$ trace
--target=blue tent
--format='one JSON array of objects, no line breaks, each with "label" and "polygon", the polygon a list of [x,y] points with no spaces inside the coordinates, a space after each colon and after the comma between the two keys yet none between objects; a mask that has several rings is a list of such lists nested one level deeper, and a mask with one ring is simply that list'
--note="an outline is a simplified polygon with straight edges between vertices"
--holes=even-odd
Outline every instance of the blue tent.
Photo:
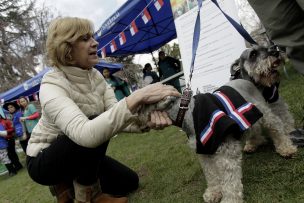
[{"label": "blue tent", "polygon": [[[3,99],[5,103],[6,102],[16,100],[21,96],[28,96],[32,95],[37,92],[39,92],[41,80],[46,72],[50,71],[50,68],[45,68],[45,69],[37,74],[37,75],[21,84],[5,92],[0,94],[0,99]],[[103,60],[101,60],[96,66],[95,68],[100,71],[102,71],[102,68],[105,67],[109,68],[112,72],[115,72],[119,70],[123,67],[123,64],[113,63],[109,63]]]},{"label": "blue tent", "polygon": [[[170,0],[128,0],[125,4],[118,9],[111,17],[107,19],[97,31],[94,36],[99,43],[98,50],[98,54],[101,56],[104,49],[106,56],[114,56],[129,55],[143,53],[149,53],[160,48],[162,46],[176,37],[176,33],[175,26],[170,3]],[[134,22],[138,31],[132,36],[130,29],[134,28],[132,22]],[[126,41],[122,46],[121,41]],[[121,34],[123,31],[124,35]]]},{"label": "blue tent", "polygon": [[39,91],[40,85],[43,75],[49,71],[50,70],[49,68],[45,68],[45,69],[32,78],[17,86],[5,92],[0,94],[0,99],[3,99],[4,101],[5,102],[15,100],[19,98],[21,96],[28,96],[33,94],[34,93]]}]

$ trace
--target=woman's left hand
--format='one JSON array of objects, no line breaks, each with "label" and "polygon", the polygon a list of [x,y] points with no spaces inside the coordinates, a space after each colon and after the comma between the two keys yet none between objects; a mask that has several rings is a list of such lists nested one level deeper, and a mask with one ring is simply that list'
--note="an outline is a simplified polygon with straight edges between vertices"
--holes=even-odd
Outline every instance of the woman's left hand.
[{"label": "woman's left hand", "polygon": [[20,117],[20,121],[23,122],[26,120],[26,117]]},{"label": "woman's left hand", "polygon": [[150,120],[147,124],[150,128],[155,129],[163,129],[163,128],[168,126],[172,124],[172,120],[169,117],[167,113],[168,112],[160,111],[154,111],[152,112],[151,113]]}]

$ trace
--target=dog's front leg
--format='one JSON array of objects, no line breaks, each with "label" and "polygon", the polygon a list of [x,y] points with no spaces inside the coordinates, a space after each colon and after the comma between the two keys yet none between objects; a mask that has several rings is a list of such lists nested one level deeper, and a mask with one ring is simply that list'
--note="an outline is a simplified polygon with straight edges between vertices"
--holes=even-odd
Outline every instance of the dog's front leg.
[{"label": "dog's front leg", "polygon": [[297,148],[293,145],[289,135],[284,129],[284,124],[282,120],[276,115],[275,115],[269,107],[265,105],[259,105],[258,108],[262,111],[263,115],[262,122],[265,127],[269,130],[269,134],[272,139],[275,146],[277,152],[282,156],[287,158],[292,156],[293,155],[297,152]]},{"label": "dog's front leg", "polygon": [[216,203],[220,202],[222,198],[221,187],[221,179],[219,170],[216,163],[215,155],[198,155],[199,160],[204,173],[207,184],[207,188],[204,193],[203,197],[205,202],[208,203]]},{"label": "dog's front leg", "polygon": [[286,104],[282,98],[281,97],[278,101],[273,103],[269,105],[273,113],[279,117],[283,122],[284,126],[284,131],[285,129],[286,134],[288,134],[293,131],[295,130],[295,122],[293,117],[288,109],[288,105]]},{"label": "dog's front leg", "polygon": [[217,167],[220,172],[221,183],[222,191],[222,195],[223,195],[221,203],[243,203],[243,195],[242,172],[242,150],[241,141],[237,140],[230,136],[228,136],[216,153],[216,161]]}]

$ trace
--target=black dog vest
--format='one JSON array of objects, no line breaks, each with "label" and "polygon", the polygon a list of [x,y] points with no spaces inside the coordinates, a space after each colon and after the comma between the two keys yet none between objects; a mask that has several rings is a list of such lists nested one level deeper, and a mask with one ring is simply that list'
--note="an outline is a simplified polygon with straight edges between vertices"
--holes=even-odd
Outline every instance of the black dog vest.
[{"label": "black dog vest", "polygon": [[263,116],[263,115],[253,104],[248,102],[234,89],[228,86],[223,86],[212,94],[208,93],[204,94],[199,94],[195,96],[195,106],[193,110],[193,119],[196,136],[196,152],[199,154],[214,154],[227,135],[233,133],[236,139],[239,139],[243,132],[247,129]]}]

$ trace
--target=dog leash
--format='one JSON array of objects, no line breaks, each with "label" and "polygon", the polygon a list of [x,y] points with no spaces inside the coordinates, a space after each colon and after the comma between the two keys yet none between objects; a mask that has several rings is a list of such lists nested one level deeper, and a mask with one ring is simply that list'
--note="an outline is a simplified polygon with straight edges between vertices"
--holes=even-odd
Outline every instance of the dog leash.
[{"label": "dog leash", "polygon": [[[219,9],[226,18],[231,24],[239,33],[245,40],[251,44],[257,44],[246,30],[238,23],[232,18],[223,11],[219,5],[217,1],[218,0],[211,0]],[[201,0],[197,0],[199,1]]]},{"label": "dog leash", "polygon": [[177,127],[182,127],[182,125],[186,111],[189,109],[189,103],[191,102],[191,98],[193,94],[193,92],[191,88],[191,81],[194,68],[194,64],[196,56],[198,45],[200,33],[200,12],[202,4],[202,0],[198,0],[198,12],[195,24],[193,37],[192,50],[192,57],[190,69],[189,79],[185,88],[182,93],[181,100],[180,104],[179,109],[176,120],[175,119],[174,125],[179,126]]},{"label": "dog leash", "polygon": [[[195,24],[193,37],[192,50],[192,57],[190,69],[189,79],[185,88],[182,93],[179,109],[176,120],[175,119],[174,125],[181,127],[184,119],[185,114],[189,107],[188,108],[190,101],[191,103],[191,98],[193,94],[193,92],[191,88],[191,80],[193,75],[194,65],[195,60],[199,41],[200,33],[200,24],[201,26],[200,19],[200,12],[202,5],[203,0],[197,0],[198,2],[198,11]],[[228,15],[221,9],[217,1],[218,0],[211,0],[220,10],[226,18],[232,25],[243,37],[243,38],[251,44],[257,44],[252,38],[246,30]]]}]

